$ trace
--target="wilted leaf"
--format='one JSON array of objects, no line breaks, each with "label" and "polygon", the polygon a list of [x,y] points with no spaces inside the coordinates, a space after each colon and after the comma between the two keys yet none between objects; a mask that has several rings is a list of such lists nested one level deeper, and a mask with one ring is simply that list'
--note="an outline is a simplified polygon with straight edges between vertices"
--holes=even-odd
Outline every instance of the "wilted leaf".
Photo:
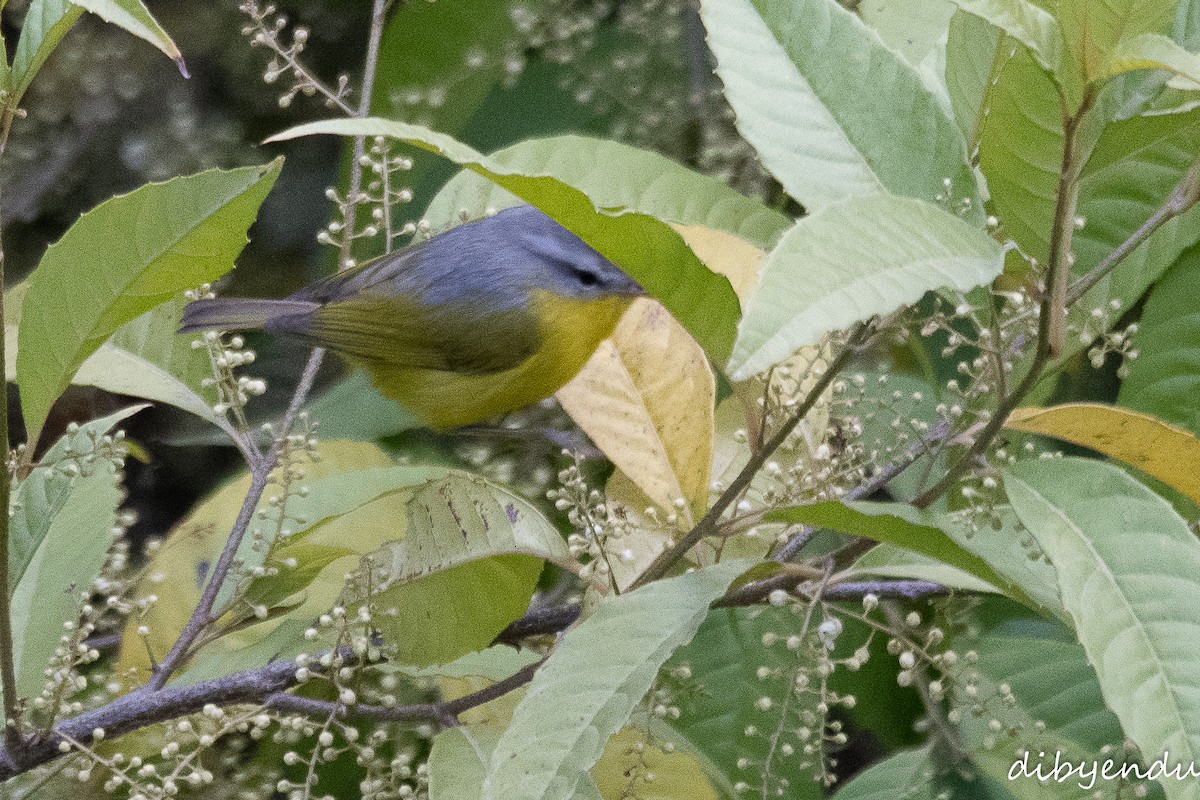
[{"label": "wilted leaf", "polygon": [[644,299],[635,302],[622,319],[610,340],[603,342],[579,374],[556,394],[564,409],[622,472],[663,511],[678,511],[688,526],[706,510],[712,445],[715,382],[705,354],[681,326],[658,303]]},{"label": "wilted leaf", "polygon": [[1062,439],[1097,451],[1133,466],[1175,488],[1200,504],[1200,473],[1196,470],[1200,461],[1200,440],[1191,432],[1174,426],[1150,415],[1118,407],[1094,403],[1070,403],[1048,408],[1021,408],[1014,410],[1005,424],[1008,428]]}]

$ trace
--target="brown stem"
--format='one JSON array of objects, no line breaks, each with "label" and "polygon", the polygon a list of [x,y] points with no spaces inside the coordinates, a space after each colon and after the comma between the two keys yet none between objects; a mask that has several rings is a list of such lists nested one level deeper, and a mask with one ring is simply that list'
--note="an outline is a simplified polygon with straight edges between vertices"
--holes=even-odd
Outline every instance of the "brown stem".
[{"label": "brown stem", "polygon": [[[7,745],[16,742],[19,737],[18,703],[13,644],[11,597],[12,587],[9,580],[10,558],[10,521],[9,512],[12,477],[7,468],[10,446],[7,399],[6,392],[3,407],[0,411],[0,455],[4,459],[5,468],[0,476],[0,681],[2,692],[4,734],[3,738]],[[0,120],[0,157],[4,153],[15,114],[15,98],[9,97]],[[4,266],[5,262],[3,247],[0,242],[0,298],[4,295],[5,284]],[[0,331],[4,330],[4,318],[3,303],[0,303]],[[5,355],[4,342],[0,340],[0,363],[4,363]]]},{"label": "brown stem", "polygon": [[1010,414],[1038,382],[1048,361],[1061,347],[1064,324],[1066,289],[1069,277],[1071,236],[1074,229],[1077,194],[1076,185],[1078,170],[1076,155],[1076,136],[1094,98],[1089,91],[1076,115],[1067,117],[1064,123],[1064,149],[1060,168],[1059,183],[1043,292],[1039,318],[1039,327],[1034,358],[1022,380],[1009,395],[1002,397],[992,415],[968,448],[948,469],[937,483],[913,501],[913,505],[919,508],[928,507],[957,482],[976,460],[991,444]]}]

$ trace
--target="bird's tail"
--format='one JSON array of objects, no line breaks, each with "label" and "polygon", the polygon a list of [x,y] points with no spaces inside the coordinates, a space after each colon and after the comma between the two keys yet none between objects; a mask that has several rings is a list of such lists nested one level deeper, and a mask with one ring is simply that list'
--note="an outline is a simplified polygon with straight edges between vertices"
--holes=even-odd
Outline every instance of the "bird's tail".
[{"label": "bird's tail", "polygon": [[197,300],[186,306],[181,322],[180,333],[212,329],[233,330],[260,328],[277,319],[294,315],[307,315],[318,308],[319,304],[308,301],[281,299],[230,299]]}]

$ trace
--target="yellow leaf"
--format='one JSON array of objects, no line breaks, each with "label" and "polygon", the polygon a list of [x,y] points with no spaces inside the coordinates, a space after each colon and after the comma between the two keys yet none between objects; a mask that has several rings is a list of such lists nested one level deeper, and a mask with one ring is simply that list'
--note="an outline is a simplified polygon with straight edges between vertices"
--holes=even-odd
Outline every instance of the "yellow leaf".
[{"label": "yellow leaf", "polygon": [[759,269],[766,256],[765,251],[733,234],[720,230],[698,225],[671,225],[701,261],[713,271],[725,276],[730,282],[740,302],[744,304],[757,281]]},{"label": "yellow leaf", "polygon": [[[646,741],[643,733],[637,729],[624,728],[609,740],[601,757],[592,770],[592,776],[604,800],[620,800],[627,797],[636,797],[642,800],[717,800],[718,795],[705,775],[700,763],[693,755],[678,751],[666,752],[651,741]],[[648,773],[654,773],[653,782],[646,782],[643,778]]]},{"label": "yellow leaf", "polygon": [[1092,403],[1071,403],[1048,408],[1021,408],[1014,410],[1005,424],[1011,429],[1050,436],[1084,446],[1126,463],[1166,483],[1200,504],[1200,440],[1189,431],[1167,423],[1150,415],[1118,407]]},{"label": "yellow leaf", "polygon": [[705,508],[707,497],[707,478],[711,455],[715,380],[704,352],[683,328],[659,303],[644,298],[635,302],[619,324],[611,340],[604,341],[580,373],[557,393],[563,408],[622,472],[661,509],[677,511],[681,520],[690,525]]}]

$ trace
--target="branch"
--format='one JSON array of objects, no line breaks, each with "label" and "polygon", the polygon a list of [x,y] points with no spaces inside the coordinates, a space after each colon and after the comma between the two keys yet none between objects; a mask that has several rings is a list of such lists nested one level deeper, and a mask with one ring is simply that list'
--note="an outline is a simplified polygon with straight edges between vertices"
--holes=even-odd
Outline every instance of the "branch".
[{"label": "branch", "polygon": [[346,705],[334,702],[298,696],[285,692],[279,692],[266,697],[266,707],[279,711],[315,716],[327,716],[331,714],[370,719],[383,722],[413,722],[433,720],[448,724],[457,724],[457,716],[463,712],[496,699],[528,683],[547,658],[542,658],[526,666],[512,675],[474,692],[452,700],[402,706],[384,706],[368,704]]},{"label": "branch", "polygon": [[1066,305],[1072,305],[1079,300],[1104,277],[1108,274],[1163,225],[1191,209],[1200,199],[1200,162],[1196,162],[1175,187],[1166,202],[1158,209],[1132,234],[1099,263],[1071,285],[1066,296]]},{"label": "branch", "polygon": [[859,323],[852,331],[845,345],[804,398],[796,407],[792,415],[764,445],[751,455],[746,465],[698,523],[681,539],[658,556],[629,587],[628,592],[660,578],[697,543],[706,537],[717,533],[718,523],[725,512],[749,486],[757,473],[787,439],[832,383],[867,337],[868,323]]},{"label": "branch", "polygon": [[1011,413],[1037,384],[1046,365],[1060,350],[1064,333],[1067,287],[1071,258],[1071,237],[1074,229],[1077,193],[1076,135],[1095,97],[1088,91],[1076,115],[1066,118],[1064,125],[1064,144],[1048,262],[1044,273],[1046,282],[1041,300],[1035,355],[1020,384],[1008,395],[1001,398],[997,407],[965,453],[956,460],[937,483],[913,501],[913,506],[925,509],[952,487],[990,445]]},{"label": "branch", "polygon": [[[193,655],[192,648],[203,631],[214,621],[213,608],[281,453],[282,446],[310,392],[324,355],[323,348],[315,348],[312,352],[282,422],[282,426],[266,456],[250,464],[252,481],[229,537],[204,589],[201,599],[171,649],[156,667],[145,687],[152,691],[162,689],[173,673]],[[386,0],[374,0],[373,10],[359,106],[355,115],[361,117],[368,116],[385,16]],[[363,138],[358,136],[355,141],[349,184],[346,236],[343,245],[343,257],[338,269],[343,269],[347,266],[349,243],[353,240],[354,210],[361,183],[362,168]]]}]

